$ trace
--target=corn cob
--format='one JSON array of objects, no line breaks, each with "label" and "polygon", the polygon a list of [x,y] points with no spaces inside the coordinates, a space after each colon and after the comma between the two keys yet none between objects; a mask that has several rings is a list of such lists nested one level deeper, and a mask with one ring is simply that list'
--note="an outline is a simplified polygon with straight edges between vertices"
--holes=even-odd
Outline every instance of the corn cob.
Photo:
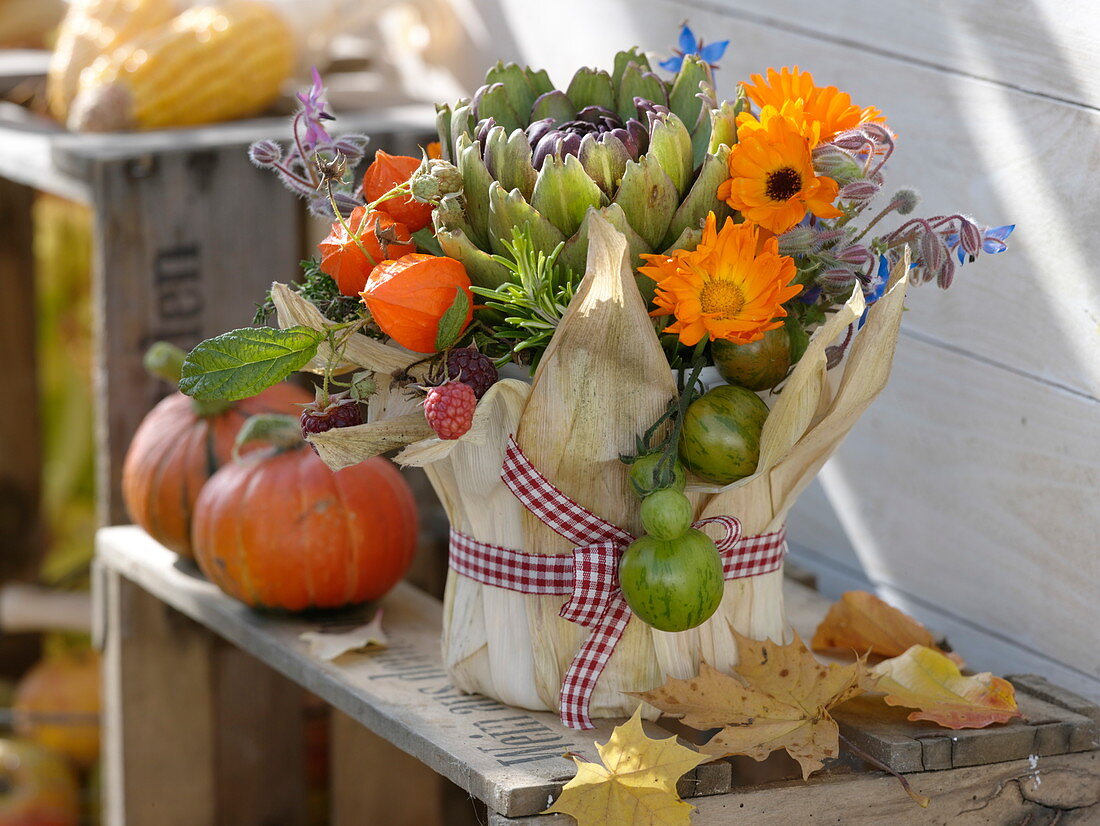
[{"label": "corn cob", "polygon": [[0,48],[41,48],[47,36],[61,20],[65,10],[64,4],[59,0],[0,0]]},{"label": "corn cob", "polygon": [[69,128],[80,131],[113,131],[123,129],[151,129],[196,125],[245,116],[261,110],[277,96],[283,81],[290,75],[294,64],[294,43],[291,31],[278,13],[263,3],[241,0],[218,6],[192,7],[164,26],[96,60],[82,76],[80,89],[70,112]]},{"label": "corn cob", "polygon": [[178,12],[173,0],[73,0],[60,27],[48,74],[47,85],[47,99],[50,112],[63,123],[66,119],[72,102],[78,91],[81,72],[102,54],[110,54],[117,48],[141,35],[166,23]]}]

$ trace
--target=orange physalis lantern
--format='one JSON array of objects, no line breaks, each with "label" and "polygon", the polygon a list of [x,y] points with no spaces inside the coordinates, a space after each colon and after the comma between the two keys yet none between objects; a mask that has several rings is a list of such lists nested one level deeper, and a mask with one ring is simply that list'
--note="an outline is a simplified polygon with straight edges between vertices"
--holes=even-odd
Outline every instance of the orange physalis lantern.
[{"label": "orange physalis lantern", "polygon": [[[421,163],[419,159],[408,156],[394,156],[380,150],[376,153],[375,160],[366,171],[363,181],[363,192],[367,202],[372,203],[385,195],[395,187],[408,181]],[[410,232],[415,232],[428,226],[432,219],[433,204],[416,201],[409,196],[399,196],[385,201],[377,205],[377,210],[384,212],[396,220],[406,225]]]},{"label": "orange physalis lantern", "polygon": [[432,353],[438,350],[436,343],[441,318],[454,304],[459,290],[466,292],[467,308],[462,330],[468,325],[472,317],[473,297],[470,290],[471,283],[463,265],[455,259],[424,254],[413,253],[396,260],[383,262],[372,271],[362,297],[375,321],[383,332],[404,347],[419,353]]},{"label": "orange physalis lantern", "polygon": [[333,223],[330,233],[319,245],[321,256],[320,270],[335,280],[341,293],[348,296],[358,295],[364,288],[370,273],[376,265],[387,259],[394,259],[415,251],[408,229],[388,215],[377,211],[367,214],[364,206],[358,206],[347,220],[347,226],[359,237],[357,242],[338,219]]}]

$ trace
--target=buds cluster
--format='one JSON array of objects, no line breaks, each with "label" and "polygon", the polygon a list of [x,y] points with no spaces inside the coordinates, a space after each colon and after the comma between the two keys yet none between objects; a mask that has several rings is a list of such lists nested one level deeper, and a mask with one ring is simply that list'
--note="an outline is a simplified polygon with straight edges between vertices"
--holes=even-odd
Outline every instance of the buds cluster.
[{"label": "buds cluster", "polygon": [[410,193],[413,199],[419,202],[437,204],[444,197],[462,192],[463,186],[462,173],[448,161],[425,158],[409,180]]}]

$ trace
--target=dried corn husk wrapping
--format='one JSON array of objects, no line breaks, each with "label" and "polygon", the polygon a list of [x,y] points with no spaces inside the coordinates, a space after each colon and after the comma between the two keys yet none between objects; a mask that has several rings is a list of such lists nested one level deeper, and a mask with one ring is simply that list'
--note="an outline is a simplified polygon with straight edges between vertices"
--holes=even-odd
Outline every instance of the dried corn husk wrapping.
[{"label": "dried corn husk wrapping", "polygon": [[[652,423],[675,393],[675,385],[626,261],[626,241],[612,226],[595,219],[586,274],[542,361],[531,388],[514,381],[499,382],[480,403],[471,432],[450,443],[431,438],[414,441],[396,460],[425,467],[454,527],[481,540],[533,553],[571,553],[568,543],[529,514],[498,479],[508,437],[513,431],[526,454],[551,482],[594,512],[633,533],[639,532],[638,504],[617,455],[632,451],[635,436]],[[887,293],[872,308],[842,367],[826,372],[826,349],[866,308],[859,290],[815,333],[805,353],[775,398],[761,438],[761,457],[756,474],[727,487],[688,485],[698,516],[733,515],[741,520],[745,536],[778,530],[794,502],[887,381],[904,300],[908,257],[895,267]],[[529,596],[482,585],[450,571],[445,601],[444,661],[458,687],[527,708],[557,710],[562,676],[589,632],[558,617],[564,597]],[[716,614],[699,628],[677,634],[658,632],[633,618],[595,688],[590,711],[593,717],[628,715],[637,703],[621,692],[647,690],[669,675],[682,678],[697,673],[700,659],[725,670],[737,663],[732,630],[752,637],[782,639],[787,633],[781,586],[782,571],[727,582],[725,596]],[[379,411],[393,419],[313,437],[324,458],[334,464],[355,462],[386,449],[397,428],[398,440],[415,438],[406,401],[379,405]],[[348,361],[376,371],[382,383],[408,353],[373,342],[346,354]],[[314,324],[300,309],[289,323]]]},{"label": "dried corn husk wrapping", "polygon": [[[517,436],[519,445],[541,473],[571,498],[598,515],[636,535],[642,533],[637,498],[631,489],[627,468],[618,457],[633,452],[636,436],[657,420],[677,390],[629,264],[627,240],[605,220],[594,214],[590,219],[590,241],[586,273],[539,366]],[[622,693],[657,684],[662,677],[655,657],[651,629],[636,618],[630,620],[591,697],[590,713],[595,716],[616,716],[632,710],[638,703]],[[546,706],[555,709],[563,677],[589,631],[558,616],[564,597],[544,596],[527,598],[529,621],[538,632],[535,653],[536,683]],[[572,545],[529,513],[525,515],[526,551],[541,554],[572,553]]]}]

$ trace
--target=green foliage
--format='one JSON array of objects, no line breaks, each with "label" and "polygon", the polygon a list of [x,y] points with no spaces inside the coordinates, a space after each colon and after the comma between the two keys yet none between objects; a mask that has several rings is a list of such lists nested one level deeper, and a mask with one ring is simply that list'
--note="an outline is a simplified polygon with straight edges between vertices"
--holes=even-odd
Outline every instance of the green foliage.
[{"label": "green foliage", "polygon": [[181,392],[200,400],[235,400],[253,396],[284,379],[291,373],[303,367],[314,357],[325,334],[300,326],[282,330],[261,327],[234,330],[204,341],[195,347],[184,361],[179,388]]},{"label": "green foliage", "polygon": [[455,344],[465,328],[470,306],[469,298],[465,290],[457,289],[454,301],[440,319],[438,326],[435,345],[438,352]]},{"label": "green foliage", "polygon": [[[344,323],[358,318],[366,312],[362,302],[357,296],[345,296],[340,293],[336,281],[320,270],[320,262],[316,259],[308,259],[300,262],[303,275],[297,287],[298,293],[316,306],[328,320],[339,323]],[[269,292],[262,304],[258,305],[252,324],[265,324],[269,318],[275,314],[275,308]]]},{"label": "green foliage", "polygon": [[572,270],[558,263],[558,257],[565,244],[560,244],[548,255],[536,249],[527,226],[512,228],[512,244],[504,243],[512,258],[493,255],[493,260],[505,266],[511,274],[511,280],[495,288],[472,287],[473,292],[484,299],[485,306],[503,319],[494,322],[495,338],[476,338],[481,349],[500,363],[512,359],[519,363],[529,363],[534,368],[538,363],[575,292],[580,279]]}]

